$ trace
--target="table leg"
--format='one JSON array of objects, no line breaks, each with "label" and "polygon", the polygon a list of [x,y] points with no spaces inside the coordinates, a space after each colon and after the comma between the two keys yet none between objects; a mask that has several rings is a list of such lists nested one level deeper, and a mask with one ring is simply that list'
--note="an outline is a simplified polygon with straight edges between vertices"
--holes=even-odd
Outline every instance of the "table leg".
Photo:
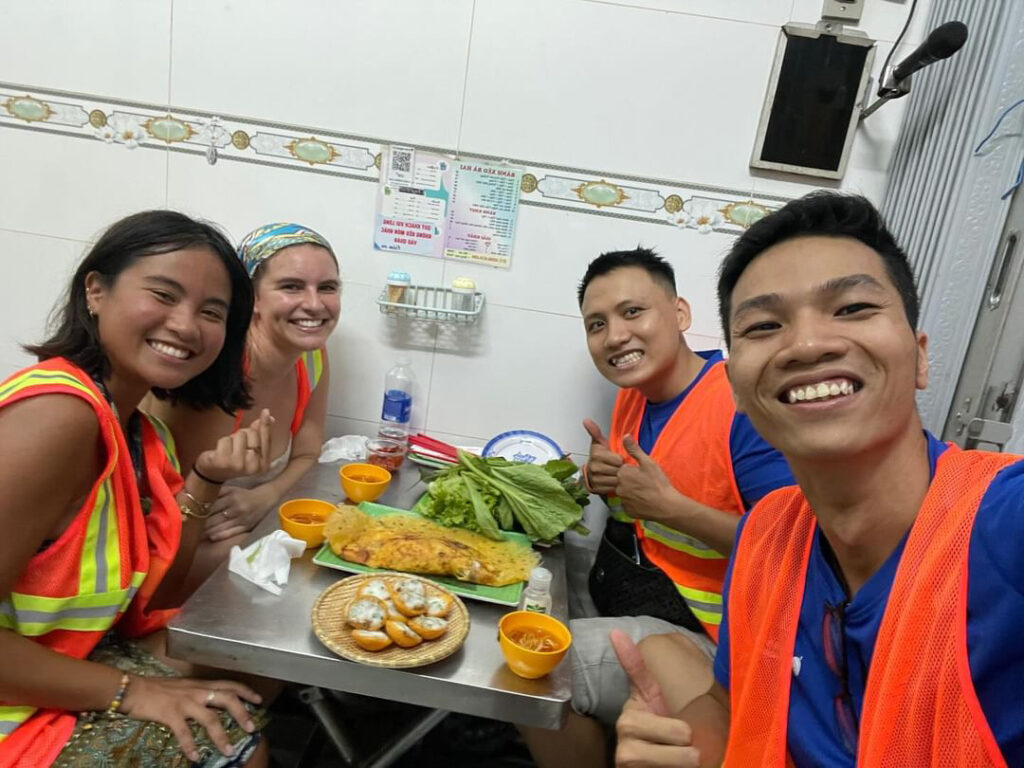
[{"label": "table leg", "polygon": [[404,734],[392,742],[379,749],[376,753],[361,764],[361,768],[388,768],[415,744],[442,721],[450,713],[445,710],[430,710],[412,722]]},{"label": "table leg", "polygon": [[347,735],[332,713],[329,703],[325,700],[324,691],[316,686],[309,686],[301,690],[299,694],[301,700],[311,708],[325,731],[347,765],[352,766],[356,764],[356,752]]}]

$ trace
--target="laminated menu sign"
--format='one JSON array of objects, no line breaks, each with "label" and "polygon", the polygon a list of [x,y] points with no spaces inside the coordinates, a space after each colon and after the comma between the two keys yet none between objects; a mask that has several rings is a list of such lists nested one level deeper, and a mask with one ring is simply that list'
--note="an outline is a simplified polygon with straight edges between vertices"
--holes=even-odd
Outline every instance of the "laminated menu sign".
[{"label": "laminated menu sign", "polygon": [[450,203],[445,248],[445,257],[473,261],[494,266],[509,267],[518,209],[522,169],[506,165],[492,165],[469,160],[457,161]]},{"label": "laminated menu sign", "polygon": [[408,147],[391,146],[383,153],[374,234],[374,246],[377,250],[472,261],[492,266],[509,267],[517,213],[522,169],[507,165],[465,160]]}]

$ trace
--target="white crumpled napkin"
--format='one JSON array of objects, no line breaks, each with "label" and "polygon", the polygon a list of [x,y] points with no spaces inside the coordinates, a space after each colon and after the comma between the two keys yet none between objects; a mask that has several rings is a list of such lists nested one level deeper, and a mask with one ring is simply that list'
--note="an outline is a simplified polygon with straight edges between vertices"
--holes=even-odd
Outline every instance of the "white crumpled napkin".
[{"label": "white crumpled napkin", "polygon": [[282,591],[281,587],[287,585],[291,559],[302,555],[307,543],[291,537],[282,530],[276,530],[253,543],[243,550],[238,546],[233,546],[229,556],[229,570],[275,595],[280,595]]},{"label": "white crumpled napkin", "polygon": [[344,460],[358,460],[365,459],[367,455],[366,443],[368,438],[361,435],[347,435],[328,439],[323,445],[319,459],[319,463],[331,463]]}]

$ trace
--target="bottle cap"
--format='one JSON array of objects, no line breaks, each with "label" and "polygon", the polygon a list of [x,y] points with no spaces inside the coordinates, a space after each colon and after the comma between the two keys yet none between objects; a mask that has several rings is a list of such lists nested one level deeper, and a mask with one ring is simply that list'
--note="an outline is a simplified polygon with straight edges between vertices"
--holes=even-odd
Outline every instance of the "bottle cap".
[{"label": "bottle cap", "polygon": [[540,589],[547,590],[550,586],[552,579],[552,573],[547,569],[543,567],[537,567],[531,570],[527,589]]},{"label": "bottle cap", "polygon": [[411,277],[408,272],[398,271],[393,271],[388,274],[387,281],[388,284],[397,285],[403,285],[407,286],[411,284]]}]

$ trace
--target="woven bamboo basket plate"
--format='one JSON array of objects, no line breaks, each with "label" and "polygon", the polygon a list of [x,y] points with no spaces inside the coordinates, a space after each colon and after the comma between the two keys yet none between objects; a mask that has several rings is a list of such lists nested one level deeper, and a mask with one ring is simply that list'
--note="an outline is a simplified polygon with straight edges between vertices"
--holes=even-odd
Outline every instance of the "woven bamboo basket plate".
[{"label": "woven bamboo basket plate", "polygon": [[[448,657],[460,648],[468,635],[470,620],[468,611],[459,597],[443,586],[431,580],[394,572],[355,575],[341,580],[326,588],[315,601],[312,610],[312,625],[317,638],[328,648],[343,658],[369,665],[390,668],[409,668],[427,665]],[[346,620],[348,606],[366,582],[376,578],[393,578],[417,578],[429,587],[447,595],[452,599],[452,608],[447,617],[449,624],[445,634],[434,640],[427,640],[412,648],[402,648],[394,644],[380,651],[369,651],[356,644],[352,638]]]}]

